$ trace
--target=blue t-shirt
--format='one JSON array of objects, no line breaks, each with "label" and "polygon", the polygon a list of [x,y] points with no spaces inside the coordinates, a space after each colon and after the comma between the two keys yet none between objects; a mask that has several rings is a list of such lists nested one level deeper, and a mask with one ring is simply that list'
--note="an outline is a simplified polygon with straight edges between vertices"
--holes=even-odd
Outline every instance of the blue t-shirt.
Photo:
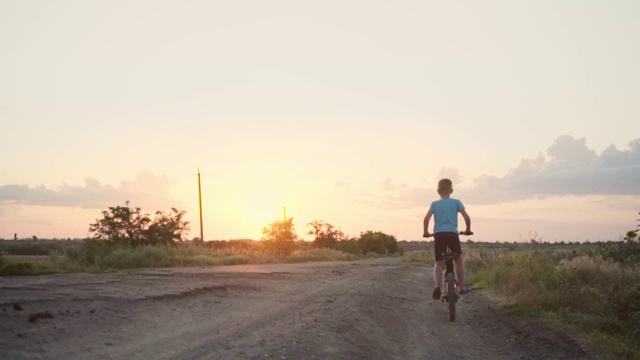
[{"label": "blue t-shirt", "polygon": [[449,232],[458,233],[458,212],[464,210],[464,206],[460,200],[451,198],[444,198],[431,203],[430,210],[434,215],[435,221],[434,233],[445,232]]}]

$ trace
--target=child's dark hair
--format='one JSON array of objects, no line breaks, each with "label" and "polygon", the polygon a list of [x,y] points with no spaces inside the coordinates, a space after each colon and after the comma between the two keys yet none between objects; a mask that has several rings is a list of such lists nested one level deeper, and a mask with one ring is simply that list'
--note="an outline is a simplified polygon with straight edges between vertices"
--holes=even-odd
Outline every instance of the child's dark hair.
[{"label": "child's dark hair", "polygon": [[443,190],[447,191],[452,189],[452,182],[450,179],[444,178],[445,179],[441,179],[438,183],[438,190]]}]

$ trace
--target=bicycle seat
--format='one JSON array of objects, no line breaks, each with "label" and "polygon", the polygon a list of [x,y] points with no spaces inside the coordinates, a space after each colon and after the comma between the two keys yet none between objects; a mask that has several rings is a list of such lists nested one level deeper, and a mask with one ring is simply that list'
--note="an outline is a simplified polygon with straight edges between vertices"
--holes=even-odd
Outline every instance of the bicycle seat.
[{"label": "bicycle seat", "polygon": [[457,253],[453,252],[446,252],[444,253],[443,254],[443,259],[447,260],[452,259],[454,259],[457,255]]}]

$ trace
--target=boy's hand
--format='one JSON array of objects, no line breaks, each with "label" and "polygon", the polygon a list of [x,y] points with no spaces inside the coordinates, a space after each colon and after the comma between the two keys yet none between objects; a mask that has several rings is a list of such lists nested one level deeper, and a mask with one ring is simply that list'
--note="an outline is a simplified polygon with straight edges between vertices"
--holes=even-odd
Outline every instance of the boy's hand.
[{"label": "boy's hand", "polygon": [[473,235],[473,232],[469,229],[466,230],[459,233],[462,235]]},{"label": "boy's hand", "polygon": [[423,236],[424,238],[428,238],[433,236],[434,235],[428,232],[424,233]]}]

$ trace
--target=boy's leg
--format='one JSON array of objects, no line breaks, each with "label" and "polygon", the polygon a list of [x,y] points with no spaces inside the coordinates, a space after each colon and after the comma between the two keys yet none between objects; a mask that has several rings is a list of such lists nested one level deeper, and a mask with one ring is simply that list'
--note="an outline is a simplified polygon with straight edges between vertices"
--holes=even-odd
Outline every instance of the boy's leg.
[{"label": "boy's leg", "polygon": [[442,260],[437,260],[435,263],[433,273],[435,286],[441,288],[442,286],[443,281],[444,261]]},{"label": "boy's leg", "polygon": [[458,280],[460,283],[461,294],[468,293],[468,289],[466,287],[464,258],[458,233],[452,233],[452,236],[448,245],[450,249],[454,252],[458,254],[454,259],[456,266],[456,271]]},{"label": "boy's leg", "polygon": [[465,268],[464,263],[463,254],[459,254],[461,255],[456,256],[455,260],[457,276],[458,276],[458,280],[460,283],[461,289],[464,289],[466,285],[465,282]]},{"label": "boy's leg", "polygon": [[434,267],[433,274],[435,286],[436,286],[433,292],[433,299],[437,300],[441,298],[440,297],[442,293],[443,276],[444,266],[444,261],[442,260],[436,260]]},{"label": "boy's leg", "polygon": [[435,233],[434,236],[434,247],[435,263],[433,273],[434,282],[436,286],[433,293],[433,299],[440,299],[441,291],[443,283],[443,279],[444,261],[442,254],[446,251],[446,241],[443,237],[442,233]]}]

